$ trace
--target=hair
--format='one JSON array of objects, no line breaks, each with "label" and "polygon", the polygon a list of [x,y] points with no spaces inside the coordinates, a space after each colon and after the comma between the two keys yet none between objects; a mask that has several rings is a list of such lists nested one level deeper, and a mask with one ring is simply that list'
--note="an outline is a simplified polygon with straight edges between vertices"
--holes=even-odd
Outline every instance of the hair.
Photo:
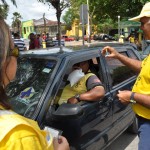
[{"label": "hair", "polygon": [[10,109],[10,106],[7,101],[8,99],[8,98],[5,92],[3,85],[3,81],[2,70],[4,66],[4,64],[6,61],[6,60],[8,53],[13,47],[12,41],[10,36],[10,32],[8,27],[4,20],[1,17],[0,19],[0,106],[1,104],[4,108],[9,109]]},{"label": "hair", "polygon": [[14,33],[14,38],[20,38],[20,35],[18,33]]}]

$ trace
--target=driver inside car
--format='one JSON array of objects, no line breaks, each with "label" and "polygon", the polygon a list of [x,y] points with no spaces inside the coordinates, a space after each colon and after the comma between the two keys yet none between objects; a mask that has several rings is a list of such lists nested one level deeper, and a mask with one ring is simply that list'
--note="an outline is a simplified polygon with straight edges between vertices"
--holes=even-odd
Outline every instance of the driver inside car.
[{"label": "driver inside car", "polygon": [[78,63],[74,65],[73,64],[72,71],[69,75],[67,80],[70,82],[69,84],[64,87],[63,91],[59,100],[58,103],[60,105],[63,103],[68,103],[75,104],[81,101],[95,101],[99,100],[104,96],[105,92],[104,88],[100,80],[95,74],[90,71],[89,66],[90,68],[89,61],[85,61],[83,62]]}]

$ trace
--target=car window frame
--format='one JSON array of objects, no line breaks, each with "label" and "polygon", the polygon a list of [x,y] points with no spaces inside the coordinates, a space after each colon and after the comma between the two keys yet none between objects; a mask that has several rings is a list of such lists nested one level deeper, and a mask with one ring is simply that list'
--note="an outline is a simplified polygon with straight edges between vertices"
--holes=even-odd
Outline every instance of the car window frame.
[{"label": "car window frame", "polygon": [[[119,83],[115,85],[111,84],[113,83],[112,78],[110,74],[111,74],[109,69],[108,64],[105,58],[106,57],[103,57],[105,62],[107,66],[106,69],[108,73],[108,77],[109,83],[108,84],[110,85],[108,85],[111,91],[111,89],[114,89],[119,86],[123,84],[129,80],[131,80],[135,79],[137,75],[136,76],[136,72],[135,75]],[[129,47],[125,48],[127,47],[120,49],[120,47],[115,48],[117,49],[119,53],[126,53],[126,56],[130,57],[131,58],[132,58],[128,51],[128,49],[131,49],[129,50],[133,51],[134,54],[134,50],[132,48],[128,48]],[[137,58],[137,60],[141,59],[138,57],[139,56],[135,54]]]}]

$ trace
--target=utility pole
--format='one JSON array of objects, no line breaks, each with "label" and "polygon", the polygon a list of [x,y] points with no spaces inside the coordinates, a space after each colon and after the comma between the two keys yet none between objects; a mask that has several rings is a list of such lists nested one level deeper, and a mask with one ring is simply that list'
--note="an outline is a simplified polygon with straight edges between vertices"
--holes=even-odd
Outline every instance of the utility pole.
[{"label": "utility pole", "polygon": [[120,16],[118,16],[118,40],[120,37]]},{"label": "utility pole", "polygon": [[88,37],[88,40],[87,40],[90,44],[91,39],[90,41],[90,33],[91,35],[90,30],[90,26],[89,13],[89,0],[87,0],[87,27],[88,35],[87,33]]},{"label": "utility pole", "polygon": [[83,8],[83,4],[82,7],[82,44],[84,47],[84,31],[85,33],[84,28],[84,21]]}]

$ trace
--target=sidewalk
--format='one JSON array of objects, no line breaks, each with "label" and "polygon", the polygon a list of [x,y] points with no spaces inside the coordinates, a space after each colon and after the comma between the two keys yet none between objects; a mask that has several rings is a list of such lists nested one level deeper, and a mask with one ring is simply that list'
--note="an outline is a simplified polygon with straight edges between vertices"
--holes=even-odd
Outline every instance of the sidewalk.
[{"label": "sidewalk", "polygon": [[[89,43],[86,41],[84,41],[84,45],[88,45],[86,46],[91,45],[104,44],[109,43],[107,44],[112,43],[120,43],[117,41],[100,41],[96,40],[98,41],[92,40],[91,43]],[[83,45],[83,41],[81,40],[77,41],[73,41],[67,42],[66,40],[65,45],[66,46],[79,46]]]}]

